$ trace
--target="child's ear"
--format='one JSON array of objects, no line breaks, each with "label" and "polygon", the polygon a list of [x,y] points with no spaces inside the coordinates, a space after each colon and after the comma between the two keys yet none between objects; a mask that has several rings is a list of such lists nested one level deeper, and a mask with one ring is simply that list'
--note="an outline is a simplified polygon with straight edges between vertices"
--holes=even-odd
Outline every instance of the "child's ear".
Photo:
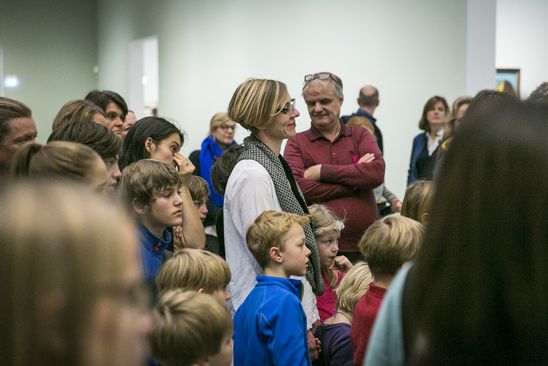
[{"label": "child's ear", "polygon": [[426,224],[428,220],[429,216],[429,214],[427,213],[422,213],[420,217],[420,221],[422,224]]},{"label": "child's ear", "polygon": [[279,248],[277,247],[271,247],[269,251],[269,255],[271,259],[272,260],[277,263],[282,263],[283,261],[283,257]]},{"label": "child's ear", "polygon": [[148,205],[142,203],[135,199],[134,199],[132,203],[133,210],[137,213],[137,214],[142,215],[146,212]]},{"label": "child's ear", "polygon": [[150,154],[151,152],[152,154],[152,149],[154,142],[152,138],[148,136],[144,143],[145,150]]},{"label": "child's ear", "polygon": [[204,293],[204,289],[202,288],[200,288],[196,291],[199,293]]}]

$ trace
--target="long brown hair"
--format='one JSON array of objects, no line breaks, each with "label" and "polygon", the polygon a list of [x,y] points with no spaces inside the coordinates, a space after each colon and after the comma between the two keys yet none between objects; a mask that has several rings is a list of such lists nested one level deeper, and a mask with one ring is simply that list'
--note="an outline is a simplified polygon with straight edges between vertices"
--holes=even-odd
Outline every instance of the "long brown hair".
[{"label": "long brown hair", "polygon": [[411,310],[426,346],[414,351],[414,359],[422,364],[544,364],[548,356],[548,265],[548,168],[548,107],[509,101],[494,108],[483,108],[475,113],[469,108],[462,126],[456,132],[453,144],[442,167],[433,201],[432,213],[423,246],[418,258],[415,273],[410,280]]}]

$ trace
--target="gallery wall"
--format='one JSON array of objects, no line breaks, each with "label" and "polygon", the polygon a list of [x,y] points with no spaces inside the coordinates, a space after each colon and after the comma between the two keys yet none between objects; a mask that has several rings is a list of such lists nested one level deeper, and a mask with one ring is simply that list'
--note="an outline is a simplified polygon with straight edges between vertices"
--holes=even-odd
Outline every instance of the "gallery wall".
[{"label": "gallery wall", "polygon": [[[193,1],[166,0],[152,5],[146,1],[121,0],[115,3],[105,0],[99,0],[99,87],[127,92],[127,47],[131,40],[156,35],[159,41],[160,89],[159,114],[176,119],[187,133],[187,139],[183,151],[187,153],[197,148],[207,132],[210,117],[216,112],[225,110],[236,86],[249,77],[279,79],[287,84],[301,114],[297,121],[299,131],[310,127],[308,115],[301,94],[303,75],[319,71],[330,71],[339,75],[344,82],[345,100],[342,110],[345,114],[355,110],[359,88],[369,82],[380,89],[381,103],[376,115],[384,135],[387,166],[386,182],[389,187],[402,197],[404,191],[412,137],[419,132],[417,126],[424,103],[431,95],[440,94],[451,100],[465,92],[465,49],[466,1],[424,0],[412,2],[401,0],[382,2],[372,1],[282,0],[278,2],[241,0],[219,2],[211,0]],[[247,133],[241,129],[236,136],[240,142]]]},{"label": "gallery wall", "polygon": [[78,0],[67,1],[63,0],[2,0],[0,8],[0,46],[3,50],[4,66],[4,75],[16,76],[19,83],[18,87],[4,89],[5,96],[23,101],[32,109],[38,130],[38,141],[45,142],[51,131],[52,120],[61,106],[67,101],[84,97],[88,91],[97,86],[97,74],[94,68],[97,63],[97,5],[96,1]]},{"label": "gallery wall", "polygon": [[497,0],[496,51],[496,62],[497,68],[511,68],[520,69],[521,81],[521,97],[526,98],[542,81],[548,81],[548,44],[546,40],[548,33],[548,1],[540,0],[515,1],[511,0]]}]

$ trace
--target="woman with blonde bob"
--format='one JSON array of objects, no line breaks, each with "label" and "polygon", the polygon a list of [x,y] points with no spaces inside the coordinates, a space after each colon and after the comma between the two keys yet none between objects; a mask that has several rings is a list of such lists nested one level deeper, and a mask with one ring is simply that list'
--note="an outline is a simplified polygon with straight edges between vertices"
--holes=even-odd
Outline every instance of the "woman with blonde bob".
[{"label": "woman with blonde bob", "polygon": [[[231,119],[250,131],[251,135],[244,140],[244,149],[229,177],[225,192],[225,203],[223,208],[224,222],[224,234],[226,257],[232,272],[232,279],[229,286],[232,297],[232,305],[236,310],[255,286],[257,274],[262,274],[261,268],[247,247],[245,239],[247,229],[262,212],[268,210],[277,210],[302,215],[308,213],[307,205],[287,163],[280,153],[283,140],[296,136],[296,119],[300,114],[296,108],[285,84],[279,81],[263,79],[249,79],[238,86],[229,103],[228,114]],[[315,299],[310,286],[316,294],[321,294],[323,290],[318,250],[312,228],[308,223],[304,228],[307,246],[311,251],[309,268],[304,282],[305,292],[303,301],[309,329],[318,318]]]},{"label": "woman with blonde bob", "polygon": [[146,349],[146,335],[150,327],[150,318],[144,310],[147,302],[140,284],[142,279],[135,230],[123,209],[92,192],[89,187],[40,181],[21,181],[5,187],[0,193],[0,290],[2,297],[0,305],[0,364],[7,366],[46,365],[136,365],[143,362]]}]

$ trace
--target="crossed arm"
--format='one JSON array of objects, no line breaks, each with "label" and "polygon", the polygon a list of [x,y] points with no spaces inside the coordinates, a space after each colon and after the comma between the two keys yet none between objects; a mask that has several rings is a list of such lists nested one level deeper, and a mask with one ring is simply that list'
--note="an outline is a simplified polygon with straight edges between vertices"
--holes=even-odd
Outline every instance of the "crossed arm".
[{"label": "crossed arm", "polygon": [[376,144],[372,135],[365,133],[359,136],[358,152],[359,156],[354,157],[356,161],[345,164],[318,164],[310,165],[305,162],[302,149],[297,139],[289,140],[286,146],[284,155],[292,169],[294,175],[308,203],[318,202],[355,195],[357,190],[364,190],[371,189],[381,184],[384,180],[385,163],[381,153]]}]

